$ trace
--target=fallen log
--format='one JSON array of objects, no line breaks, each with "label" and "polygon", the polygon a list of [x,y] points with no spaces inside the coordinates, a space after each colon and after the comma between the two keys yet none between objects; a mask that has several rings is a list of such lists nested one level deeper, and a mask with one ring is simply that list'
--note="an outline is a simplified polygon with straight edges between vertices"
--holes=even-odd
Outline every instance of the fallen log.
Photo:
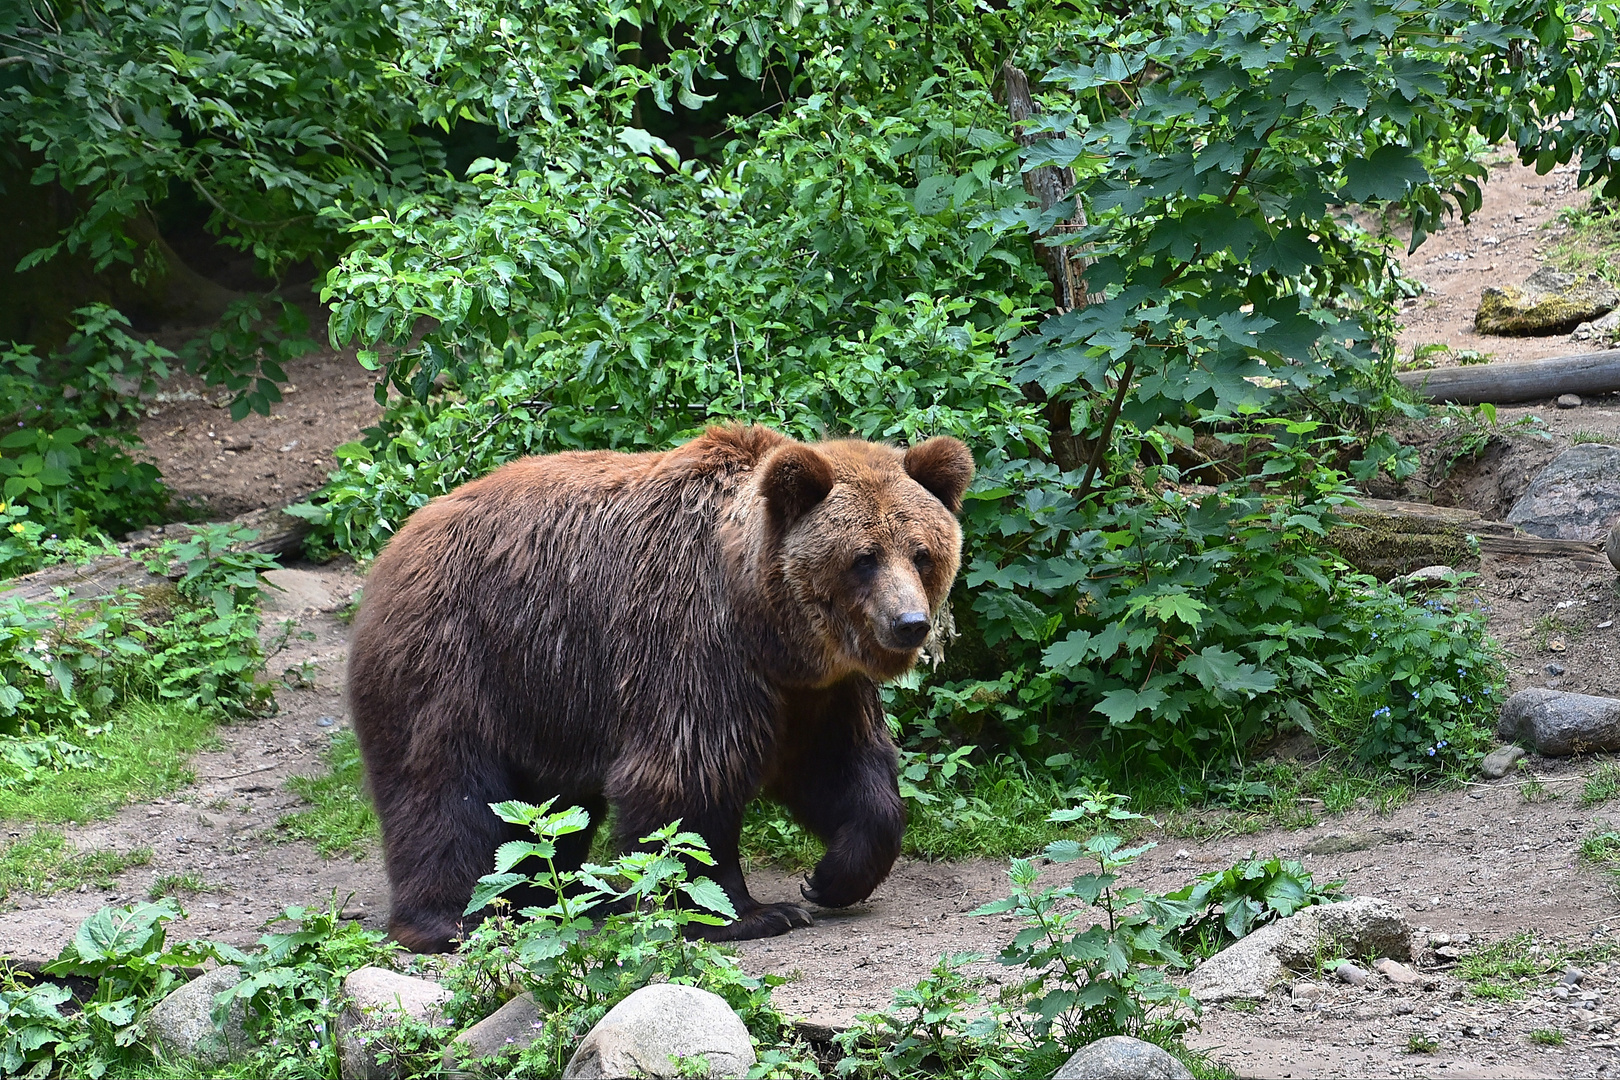
[{"label": "fallen log", "polygon": [[1490,403],[1499,404],[1551,399],[1566,393],[1584,394],[1620,391],[1620,348],[1605,351],[1527,361],[1504,362],[1396,373],[1400,382],[1427,401],[1466,404]]},{"label": "fallen log", "polygon": [[[119,588],[143,590],[168,583],[169,578],[149,572],[143,564],[125,555],[108,555],[84,565],[64,564],[47,567],[0,584],[0,602],[16,599],[35,601],[51,597],[57,587],[66,588],[71,597],[77,599],[110,594]],[[297,555],[311,527],[308,521],[286,514],[278,507],[247,512],[230,522],[258,531],[258,539],[240,545],[241,549],[280,556]],[[183,539],[191,530],[182,522],[131,534],[130,542],[120,545],[121,550],[131,552],[155,546],[165,539]]]},{"label": "fallen log", "polygon": [[1385,580],[1431,565],[1472,566],[1476,560],[1475,551],[1498,556],[1517,556],[1571,559],[1595,567],[1609,568],[1601,544],[1544,538],[1522,533],[1506,522],[1489,520],[1473,510],[1399,501],[1362,498],[1357,508],[1347,508],[1339,514],[1349,524],[1332,530],[1329,540],[1354,567]]}]

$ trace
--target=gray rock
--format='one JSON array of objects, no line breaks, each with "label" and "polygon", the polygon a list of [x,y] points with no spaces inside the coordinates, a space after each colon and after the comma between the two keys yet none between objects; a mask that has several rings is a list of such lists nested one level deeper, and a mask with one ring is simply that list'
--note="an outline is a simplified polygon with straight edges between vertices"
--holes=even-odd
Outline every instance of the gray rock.
[{"label": "gray rock", "polygon": [[1521,287],[1484,288],[1475,319],[1476,333],[1506,336],[1537,336],[1572,332],[1584,323],[1596,320],[1620,304],[1620,293],[1593,274],[1582,278],[1544,268],[1530,276]]},{"label": "gray rock", "polygon": [[1379,959],[1373,966],[1374,970],[1394,983],[1402,985],[1412,985],[1421,983],[1425,981],[1424,976],[1404,964],[1392,959]]},{"label": "gray rock", "polygon": [[1523,748],[1513,745],[1500,747],[1485,756],[1480,766],[1481,775],[1488,779],[1498,779],[1513,771],[1518,762],[1527,756]]},{"label": "gray rock", "polygon": [[1582,400],[1577,394],[1567,393],[1558,396],[1555,400],[1556,407],[1560,409],[1570,409],[1579,408],[1582,404]]},{"label": "gray rock", "polygon": [[1571,335],[1571,341],[1596,341],[1603,342],[1612,341],[1620,336],[1620,309],[1617,309],[1595,320],[1579,324]]},{"label": "gray rock", "polygon": [[1509,512],[1506,521],[1529,533],[1542,537],[1598,543],[1620,520],[1620,447],[1586,442],[1564,450],[1537,474]]},{"label": "gray rock", "polygon": [[1413,571],[1402,578],[1405,583],[1416,586],[1429,586],[1444,585],[1455,581],[1458,573],[1452,566],[1438,565],[1425,566]]},{"label": "gray rock", "polygon": [[388,1028],[404,1018],[433,1026],[445,1024],[442,1007],[452,993],[433,981],[404,975],[372,966],[354,971],[344,979],[343,989],[346,1004],[338,1019],[337,1030],[341,1080],[392,1080],[399,1075],[393,1066],[379,1061],[376,1042],[369,1042],[363,1036]]},{"label": "gray rock", "polygon": [[191,1059],[208,1067],[218,1067],[252,1056],[254,1046],[245,1029],[245,1009],[242,1001],[233,1001],[222,1029],[216,1028],[211,1017],[215,996],[236,986],[242,977],[238,967],[226,966],[210,971],[170,992],[146,1017],[146,1030],[169,1057]]},{"label": "gray rock", "polygon": [[631,1076],[670,1077],[681,1075],[681,1063],[700,1057],[708,1064],[707,1077],[744,1077],[757,1060],[748,1031],[739,1016],[717,995],[694,987],[672,984],[656,984],[640,988],[618,1004],[592,1028],[564,1070],[564,1080],[592,1080]]},{"label": "gray rock", "polygon": [[444,1051],[442,1061],[447,1072],[455,1070],[459,1063],[472,1059],[493,1057],[526,1049],[539,1035],[543,1022],[531,994],[525,993],[511,999],[486,1018],[459,1034]]},{"label": "gray rock", "polygon": [[1368,972],[1355,963],[1345,960],[1336,967],[1334,974],[1340,981],[1352,986],[1362,986],[1368,981]]},{"label": "gray rock", "polygon": [[1503,706],[1497,730],[1500,737],[1530,742],[1540,754],[1550,756],[1566,756],[1579,752],[1620,749],[1620,700],[1530,687],[1512,695]]},{"label": "gray rock", "polygon": [[1610,562],[1616,569],[1620,571],[1620,523],[1616,523],[1605,542],[1605,551]]},{"label": "gray rock", "polygon": [[1377,897],[1356,897],[1341,903],[1308,908],[1289,918],[1270,923],[1204,961],[1190,976],[1187,989],[1203,1003],[1261,998],[1291,971],[1302,972],[1314,970],[1319,959],[1350,955],[1409,958],[1411,953],[1410,930],[1399,907]]},{"label": "gray rock", "polygon": [[1581,969],[1577,967],[1570,967],[1565,970],[1563,974],[1562,981],[1566,986],[1573,986],[1578,985],[1584,981],[1586,977],[1586,973]]},{"label": "gray rock", "polygon": [[265,610],[281,614],[296,614],[311,610],[319,610],[333,606],[334,600],[326,578],[316,572],[298,569],[279,568],[265,572],[264,578],[273,587],[261,590],[261,604]]},{"label": "gray rock", "polygon": [[1193,1080],[1193,1075],[1180,1061],[1163,1049],[1153,1044],[1127,1036],[1112,1036],[1094,1042],[1072,1055],[1053,1075],[1053,1080]]}]

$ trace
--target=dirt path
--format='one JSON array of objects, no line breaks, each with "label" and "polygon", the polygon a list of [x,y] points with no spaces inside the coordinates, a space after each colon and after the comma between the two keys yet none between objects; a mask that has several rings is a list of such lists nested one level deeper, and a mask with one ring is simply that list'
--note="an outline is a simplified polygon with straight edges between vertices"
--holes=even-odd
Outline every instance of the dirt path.
[{"label": "dirt path", "polygon": [[[296,567],[277,575],[289,592],[272,597],[265,636],[279,618],[292,617],[311,640],[295,639],[271,661],[271,677],[295,667],[309,676],[300,689],[278,688],[275,716],[221,729],[218,746],[195,759],[196,783],[171,798],[130,806],[110,821],[65,830],[81,848],[153,849],[151,864],[124,874],[110,891],[15,897],[0,917],[0,953],[29,963],[52,958],[80,920],[99,906],[142,899],[156,880],[194,874],[213,889],[186,899],[191,918],[177,934],[251,943],[264,920],[288,903],[323,904],[335,892],[368,927],[384,925],[388,893],[378,854],[324,860],[307,843],[277,843],[274,822],[301,803],[284,785],[290,776],[317,773],[329,735],[346,727],[341,683],[348,628],[334,614],[361,580],[347,564]],[[1524,931],[1577,944],[1608,941],[1620,918],[1612,881],[1578,861],[1579,839],[1620,809],[1579,804],[1579,779],[1600,763],[1588,760],[1531,763],[1557,798],[1530,803],[1511,780],[1424,794],[1386,817],[1358,809],[1307,829],[1195,840],[1167,836],[1132,868],[1131,880],[1163,891],[1252,853],[1299,858],[1321,879],[1345,878],[1350,892],[1385,897],[1405,905],[1422,945],[1435,933],[1490,943]],[[1396,987],[1376,977],[1361,989],[1330,983],[1320,999],[1295,1002],[1284,991],[1254,1008],[1213,1007],[1192,1041],[1246,1076],[1592,1076],[1620,1068],[1611,1032],[1577,1017],[1548,981],[1519,1002],[1472,997],[1431,950],[1419,963],[1433,978],[1430,988]],[[945,953],[976,951],[993,956],[1015,929],[1006,918],[972,918],[966,913],[1006,891],[1005,862],[985,860],[950,864],[904,861],[869,903],[821,915],[816,927],[740,948],[748,969],[793,976],[776,994],[785,1010],[834,1025],[887,1005],[893,988],[914,983]],[[233,427],[200,386],[178,379],[141,430],[172,486],[221,517],[300,496],[320,485],[334,449],[376,418],[369,377],[344,355],[320,354],[292,366],[297,391],[265,417]],[[1440,340],[1507,359],[1581,351],[1563,339],[1474,339],[1470,323],[1481,285],[1527,277],[1548,234],[1539,227],[1559,208],[1584,199],[1561,172],[1542,178],[1516,165],[1498,165],[1475,223],[1442,231],[1408,265],[1431,291],[1408,306],[1404,348]],[[1620,603],[1614,577],[1560,560],[1487,559],[1479,577],[1479,599],[1509,656],[1512,686],[1549,685],[1595,693],[1620,694]],[[1500,516],[1540,464],[1583,431],[1620,441],[1620,401],[1598,399],[1568,413],[1545,408],[1502,410],[1503,422],[1539,415],[1550,438],[1516,437],[1442,483],[1435,494]],[[1592,970],[1573,1000],[1620,1025],[1620,968]],[[797,899],[797,875],[755,867],[751,888],[763,900]],[[1366,850],[1307,856],[1304,848],[1334,833],[1378,833],[1383,839]],[[1536,1046],[1527,1035],[1538,1028],[1564,1032],[1563,1047]],[[998,982],[1013,974],[986,960],[973,969]],[[1435,1053],[1407,1053],[1413,1035],[1434,1039]]]}]

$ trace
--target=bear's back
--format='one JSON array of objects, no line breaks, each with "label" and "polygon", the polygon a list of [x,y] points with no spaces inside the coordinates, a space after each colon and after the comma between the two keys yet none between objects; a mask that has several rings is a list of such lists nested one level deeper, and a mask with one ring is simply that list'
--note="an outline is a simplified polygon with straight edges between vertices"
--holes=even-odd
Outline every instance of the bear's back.
[{"label": "bear's back", "polygon": [[[416,512],[378,558],[369,576],[351,650],[350,680],[357,725],[388,726],[404,696],[450,699],[457,708],[439,711],[445,725],[478,724],[524,760],[590,752],[611,756],[625,731],[699,722],[696,717],[672,715],[668,703],[713,697],[715,666],[737,663],[739,628],[719,530],[756,463],[785,438],[763,429],[718,429],[673,451],[649,454],[571,453],[521,459],[441,497]],[[422,732],[425,719],[405,718],[390,740],[448,737],[448,731]],[[747,691],[754,678],[736,671],[718,682]]]}]

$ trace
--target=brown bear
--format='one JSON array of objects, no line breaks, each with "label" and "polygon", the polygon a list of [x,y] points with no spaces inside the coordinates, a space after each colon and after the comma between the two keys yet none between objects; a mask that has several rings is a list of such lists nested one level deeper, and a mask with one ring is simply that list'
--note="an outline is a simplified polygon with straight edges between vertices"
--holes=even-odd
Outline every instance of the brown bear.
[{"label": "brown bear", "polygon": [[[880,703],[878,683],[911,669],[959,568],[961,533],[955,516],[974,470],[970,452],[957,440],[939,436],[905,450],[859,440],[803,444],[766,428],[715,428],[671,452],[572,452],[517,460],[416,510],[378,558],[367,580],[349,658],[349,702],[382,832],[393,895],[389,932],[413,951],[445,950],[464,928],[463,909],[499,843],[520,837],[489,806],[510,799],[584,806],[596,823],[611,803],[622,846],[677,818],[704,837],[717,864],[707,872],[725,889],[739,917],[706,935],[720,940],[771,936],[811,922],[798,904],[759,904],[748,893],[737,853],[744,808],[761,791],[785,806],[828,847],[801,891],[814,904],[837,908],[863,900],[883,881],[899,854],[905,820],[897,785],[897,757]],[[578,866],[591,844],[588,832],[566,837],[557,855],[560,866]]]}]

